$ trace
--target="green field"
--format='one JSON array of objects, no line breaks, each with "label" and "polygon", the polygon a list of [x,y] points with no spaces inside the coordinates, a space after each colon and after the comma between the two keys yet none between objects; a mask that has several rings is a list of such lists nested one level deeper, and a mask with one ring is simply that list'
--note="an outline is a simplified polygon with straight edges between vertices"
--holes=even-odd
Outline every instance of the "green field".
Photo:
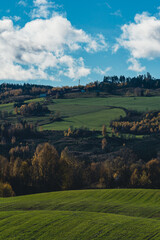
[{"label": "green field", "polygon": [[0,104],[0,111],[4,111],[11,112],[14,110],[14,104],[12,103],[8,103],[10,104]]},{"label": "green field", "polygon": [[[64,99],[54,100],[54,104],[48,106],[51,111],[59,111],[64,118],[64,121],[47,124],[43,125],[43,130],[65,130],[71,126],[79,128],[83,126],[88,128],[97,130],[101,130],[103,123],[109,128],[110,122],[120,118],[120,116],[125,116],[125,111],[120,108],[125,108],[129,110],[134,110],[141,111],[160,110],[160,97],[146,97],[142,98],[142,97],[137,98],[129,97],[111,97],[107,98],[90,98],[68,99]],[[117,106],[119,108],[113,108]]]},{"label": "green field", "polygon": [[[74,105],[81,106],[97,107],[98,106],[110,106],[123,107],[128,109],[140,111],[159,110],[160,108],[160,96],[156,96],[158,97],[117,97],[99,98],[100,97],[94,98],[89,98],[69,99],[62,99],[54,100],[55,104],[60,105],[58,106],[63,105],[63,109],[64,111],[64,106]],[[57,110],[59,109],[57,105]]]},{"label": "green field", "polygon": [[121,190],[92,190],[72,191],[49,193],[26,196],[4,199],[0,198],[0,239],[40,239],[75,240],[106,239],[114,240],[143,239],[160,239],[160,190],[129,190],[131,189]]},{"label": "green field", "polygon": [[[125,116],[125,112],[122,108],[144,112],[152,110],[160,110],[160,97],[155,97],[123,97],[93,98],[66,99],[53,100],[53,102],[48,104],[48,108],[52,113],[56,112],[60,112],[61,116],[63,117],[63,121],[59,122],[54,122],[50,121],[50,115],[43,116],[39,117],[27,117],[26,119],[28,122],[35,123],[42,127],[43,130],[65,130],[72,126],[77,128],[84,127],[90,128],[92,130],[101,130],[103,124],[105,124],[109,129],[110,121],[114,120],[118,120],[121,116]],[[6,104],[4,105],[0,105],[0,112],[5,110],[13,113],[13,104]],[[41,98],[42,99],[36,99],[30,100],[26,102],[38,101],[42,102],[45,99]],[[14,114],[10,120],[15,123],[16,119]]]}]

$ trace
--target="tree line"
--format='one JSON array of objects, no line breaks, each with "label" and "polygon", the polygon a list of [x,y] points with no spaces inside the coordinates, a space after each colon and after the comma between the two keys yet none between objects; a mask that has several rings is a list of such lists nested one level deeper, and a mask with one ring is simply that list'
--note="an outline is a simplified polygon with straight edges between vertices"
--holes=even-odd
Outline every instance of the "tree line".
[{"label": "tree line", "polygon": [[137,135],[139,134],[142,135],[150,134],[149,135],[153,134],[156,135],[160,133],[160,112],[156,112],[149,112],[145,114],[142,114],[141,118],[138,120],[135,119],[135,116],[133,121],[132,117],[130,117],[130,119],[125,120],[113,121],[112,120],[111,125],[113,132],[128,133],[129,133]]},{"label": "tree line", "polygon": [[[158,157],[147,162],[147,163],[137,158],[134,152],[124,146],[118,152],[110,154],[103,162],[97,160],[96,162],[85,161],[81,161],[71,153],[67,147],[59,153],[58,152],[55,147],[48,143],[38,145],[32,157],[30,157],[28,146],[17,149],[10,149],[10,157],[8,160],[5,156],[0,156],[0,196],[9,196],[32,193],[72,189],[97,188],[160,188],[160,158]],[[20,154],[16,154],[17,151]]]},{"label": "tree line", "polygon": [[[4,83],[0,85],[0,101],[3,102],[19,101],[37,97],[46,97],[63,98],[67,94],[73,93],[96,92],[98,97],[100,91],[104,92],[106,91],[113,94],[115,90],[127,88],[138,88],[135,92],[136,95],[140,96],[144,95],[142,89],[155,89],[160,88],[160,79],[152,77],[150,73],[145,74],[147,75],[140,75],[136,77],[132,77],[118,76],[104,76],[103,81],[97,81],[91,82],[85,85],[70,86],[56,87],[40,85],[26,84],[21,85],[19,84],[14,84]],[[148,92],[145,92],[146,97],[148,94]]]}]

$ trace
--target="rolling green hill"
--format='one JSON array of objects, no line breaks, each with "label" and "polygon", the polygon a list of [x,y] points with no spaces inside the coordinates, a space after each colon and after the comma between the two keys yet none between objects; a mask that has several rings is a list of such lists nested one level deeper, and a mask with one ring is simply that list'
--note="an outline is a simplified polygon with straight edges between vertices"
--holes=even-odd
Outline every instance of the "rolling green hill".
[{"label": "rolling green hill", "polygon": [[[30,117],[25,117],[26,120],[32,123],[35,123],[42,127],[43,130],[65,130],[72,126],[76,128],[85,127],[89,128],[92,130],[101,130],[103,124],[105,124],[109,129],[110,121],[119,119],[121,116],[125,116],[125,112],[123,108],[130,110],[135,110],[145,112],[152,110],[160,110],[160,97],[159,96],[155,97],[118,97],[98,98],[100,97],[92,98],[87,98],[65,99],[55,99],[47,105],[51,113],[60,112],[60,114],[63,118],[63,121],[59,122],[54,122],[50,120],[50,114],[43,116],[38,117],[34,116]],[[0,111],[6,111],[14,113],[14,109],[13,104],[7,104],[0,105]],[[40,98],[27,101],[27,103],[32,102],[42,102],[45,100],[42,98],[38,99]],[[14,115],[8,119],[14,123],[17,117]]]},{"label": "rolling green hill", "polygon": [[79,239],[83,240],[98,239],[118,239],[116,240],[125,239],[160,239],[160,190],[129,190],[131,189],[121,190],[92,190],[72,191],[49,193],[17,197],[5,199],[0,198],[0,239],[55,239],[59,240],[64,239],[75,240]]},{"label": "rolling green hill", "polygon": [[65,130],[71,126],[80,127],[84,126],[90,128],[90,129],[101,130],[103,123],[109,128],[110,121],[121,118],[119,116],[125,116],[125,111],[120,108],[125,108],[129,110],[145,111],[156,110],[160,110],[160,97],[143,97],[145,98],[139,97],[136,98],[132,97],[110,97],[108,98],[90,98],[68,99],[62,99],[54,100],[54,104],[49,106],[49,110],[60,111],[61,115],[65,117],[64,121],[47,124],[42,126],[44,130]]}]

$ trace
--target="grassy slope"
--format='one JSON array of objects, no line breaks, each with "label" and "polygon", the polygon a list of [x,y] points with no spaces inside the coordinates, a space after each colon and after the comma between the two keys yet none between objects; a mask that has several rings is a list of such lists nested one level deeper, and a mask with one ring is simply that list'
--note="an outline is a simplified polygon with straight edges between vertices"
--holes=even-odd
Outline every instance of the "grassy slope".
[{"label": "grassy slope", "polygon": [[14,108],[14,104],[12,103],[8,103],[10,104],[1,104],[0,107],[0,111],[5,111],[12,112]]},{"label": "grassy slope", "polygon": [[110,121],[117,119],[119,119],[120,116],[125,116],[125,114],[123,110],[119,109],[113,109],[107,110],[109,109],[105,110],[95,110],[91,113],[85,113],[79,114],[75,116],[71,116],[67,118],[65,118],[65,121],[59,122],[55,122],[51,124],[47,124],[43,126],[43,130],[65,130],[72,126],[76,128],[85,127],[90,128],[90,130],[101,130],[103,125],[105,124],[108,128],[110,124]]},{"label": "grassy slope", "polygon": [[107,127],[109,127],[110,121],[117,119],[121,116],[125,116],[125,112],[121,109],[106,109],[110,106],[117,107],[122,107],[128,109],[140,111],[159,110],[160,108],[160,97],[151,97],[153,98],[146,97],[142,98],[124,97],[112,97],[108,98],[90,98],[68,99],[64,99],[54,100],[54,104],[49,106],[49,110],[60,111],[62,116],[68,117],[62,122],[56,122],[51,124],[47,124],[43,126],[44,131],[50,129],[59,130],[64,130],[70,126],[79,127],[83,126],[88,127],[91,129],[101,130],[103,124],[106,124]]},{"label": "grassy slope", "polygon": [[[72,105],[74,104],[78,106],[80,105],[95,106],[112,106],[123,107],[129,109],[140,111],[159,110],[160,108],[160,97],[158,96],[156,97],[135,97],[137,98],[131,97],[117,97],[99,98],[100,97],[94,98],[89,98],[69,99],[62,99],[54,100],[54,101],[57,105],[60,104],[67,105]],[[58,105],[58,108],[60,111],[59,107]],[[55,107],[56,109],[56,104]]]},{"label": "grassy slope", "polygon": [[[129,109],[141,111],[160,110],[160,97],[139,97],[135,98],[131,97],[117,97],[101,98],[90,98],[68,99],[62,99],[54,100],[53,104],[48,105],[49,109],[54,112],[59,111],[64,118],[64,121],[51,123],[49,119],[49,115],[42,117],[36,117],[26,118],[26,120],[33,123],[38,122],[38,125],[42,126],[44,130],[65,130],[71,126],[76,127],[89,127],[90,129],[101,130],[103,124],[106,124],[109,128],[110,121],[117,119],[121,116],[125,116],[125,112],[121,109],[109,109],[108,106],[119,107],[123,107]],[[6,104],[4,105],[0,105],[0,111],[5,110],[13,112],[13,104]],[[30,100],[26,102],[43,101],[43,98]],[[16,121],[16,117],[13,117],[12,122]]]},{"label": "grassy slope", "polygon": [[0,239],[55,239],[59,240],[64,239],[82,239],[80,240],[94,239],[160,239],[160,190],[84,190],[82,191],[71,191],[50,193],[4,199],[0,199]]}]

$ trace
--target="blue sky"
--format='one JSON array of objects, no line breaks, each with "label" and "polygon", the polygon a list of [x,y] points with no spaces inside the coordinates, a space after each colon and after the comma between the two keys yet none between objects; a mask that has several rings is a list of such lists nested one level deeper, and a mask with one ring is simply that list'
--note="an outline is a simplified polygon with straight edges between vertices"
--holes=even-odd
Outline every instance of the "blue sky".
[{"label": "blue sky", "polygon": [[11,0],[0,1],[0,82],[27,82],[41,84],[49,84],[54,86],[73,85],[77,84],[80,78],[82,84],[97,80],[101,81],[104,75],[121,75],[132,76],[149,72],[155,77],[160,78],[160,61],[160,1],[156,0],[141,1],[111,0],[83,0],[79,1],[67,0],[19,0],[15,1]]}]

